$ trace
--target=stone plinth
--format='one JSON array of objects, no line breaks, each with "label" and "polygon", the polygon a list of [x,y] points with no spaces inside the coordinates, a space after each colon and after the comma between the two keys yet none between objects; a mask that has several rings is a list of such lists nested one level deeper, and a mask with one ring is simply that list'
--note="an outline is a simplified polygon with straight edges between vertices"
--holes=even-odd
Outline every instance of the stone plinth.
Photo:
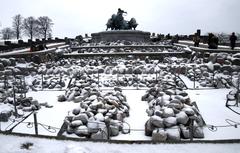
[{"label": "stone plinth", "polygon": [[137,42],[146,42],[150,41],[150,32],[146,32],[137,30],[114,30],[112,31],[106,31],[97,33],[93,33],[91,34],[93,43],[94,42],[99,42],[101,41],[112,42],[120,40],[123,40]]}]

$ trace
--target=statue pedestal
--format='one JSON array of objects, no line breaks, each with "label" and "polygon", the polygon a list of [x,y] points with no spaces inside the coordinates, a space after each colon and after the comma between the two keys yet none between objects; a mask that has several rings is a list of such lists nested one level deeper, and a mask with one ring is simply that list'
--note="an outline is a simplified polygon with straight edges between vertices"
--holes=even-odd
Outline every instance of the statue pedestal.
[{"label": "statue pedestal", "polygon": [[97,33],[93,33],[91,34],[92,38],[92,41],[95,42],[105,41],[108,42],[114,42],[119,40],[123,40],[135,42],[149,42],[150,40],[150,32],[146,32],[137,30],[113,30],[111,31],[105,31]]}]

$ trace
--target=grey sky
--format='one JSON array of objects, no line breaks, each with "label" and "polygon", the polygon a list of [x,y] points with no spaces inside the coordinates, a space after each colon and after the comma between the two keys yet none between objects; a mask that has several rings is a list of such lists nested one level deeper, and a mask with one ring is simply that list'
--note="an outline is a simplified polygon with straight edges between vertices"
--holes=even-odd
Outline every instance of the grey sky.
[{"label": "grey sky", "polygon": [[54,21],[53,32],[53,37],[75,37],[76,35],[88,33],[88,34],[105,30],[106,28],[105,24],[112,14],[117,12],[117,9],[120,8],[128,12],[126,19],[129,19],[134,16],[139,24],[137,29],[151,32],[168,34],[166,33],[177,34],[192,34],[198,29],[202,29],[202,33],[213,32],[223,32],[227,33],[236,32],[240,33],[240,0],[0,0],[0,29],[11,25],[12,17],[18,13],[25,17],[32,16],[36,17],[43,16],[48,16]]}]

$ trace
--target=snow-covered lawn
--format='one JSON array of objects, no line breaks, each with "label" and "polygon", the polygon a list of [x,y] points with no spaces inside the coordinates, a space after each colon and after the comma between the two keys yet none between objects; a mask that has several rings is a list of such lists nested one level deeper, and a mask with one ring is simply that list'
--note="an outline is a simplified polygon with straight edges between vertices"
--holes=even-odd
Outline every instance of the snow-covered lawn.
[{"label": "snow-covered lawn", "polygon": [[[214,89],[210,90],[187,90],[192,101],[196,101],[201,113],[203,118],[207,125],[222,126],[229,126],[229,124],[224,120],[229,119],[239,123],[240,119],[240,116],[228,109],[225,105],[226,99],[226,94],[232,89]],[[41,126],[39,126],[39,135],[47,135],[56,136],[58,131],[62,124],[64,119],[68,114],[68,112],[75,108],[79,106],[79,103],[69,102],[57,102],[57,96],[64,93],[64,91],[40,91],[38,92],[29,92],[26,96],[31,96],[35,99],[37,99],[40,103],[47,102],[54,107],[52,108],[47,108],[43,107],[37,114],[37,119],[39,123],[51,126],[57,128],[56,131],[50,129],[53,133],[49,132]],[[147,90],[123,90],[123,94],[127,96],[127,101],[130,106],[130,116],[124,121],[130,124],[130,128],[132,129],[129,134],[120,134],[119,136],[113,137],[110,139],[119,140],[151,140],[151,137],[145,136],[144,129],[144,125],[148,118],[146,111],[148,107],[147,102],[141,101],[141,98]],[[240,139],[240,127],[235,128],[234,126],[226,127],[217,127],[217,131],[213,132],[209,130],[207,126],[204,128],[205,140],[237,139]],[[12,132],[16,132],[34,134],[34,127],[28,129],[26,123],[22,123],[16,127]],[[23,122],[33,122],[33,115]],[[2,123],[2,129],[7,126],[6,123]],[[240,109],[236,108],[238,112]]]},{"label": "snow-covered lawn", "polygon": [[[201,143],[179,144],[115,144],[111,143],[91,142],[78,142],[72,141],[54,140],[39,138],[23,137],[0,135],[0,153],[184,153],[188,152],[193,153],[203,153],[201,152],[210,153],[235,153],[239,152],[240,148],[240,143],[223,143],[219,144],[211,143]],[[27,144],[27,143],[31,144],[28,150],[23,148],[23,144]]]},{"label": "snow-covered lawn", "polygon": [[[36,99],[41,103],[47,102],[48,104],[53,106],[53,108],[48,108],[42,107],[42,109],[41,110],[37,112],[37,122],[43,124],[48,125],[53,127],[60,128],[63,122],[64,118],[68,115],[68,111],[72,111],[71,110],[79,105],[78,103],[68,102],[62,102],[64,103],[57,102],[57,96],[65,92],[63,91],[39,91],[37,92],[31,92],[27,93],[28,98],[29,97],[33,97],[33,99]],[[17,126],[13,131],[14,132],[24,133],[35,134],[35,130],[32,126],[28,126],[33,128],[27,128],[27,123],[22,123]],[[44,135],[49,135],[56,136],[59,129],[56,129],[56,131],[52,130],[51,131],[55,133],[53,133],[49,132],[41,126],[39,126],[39,134]],[[32,114],[31,116],[27,118],[24,122],[34,122],[34,119]],[[2,123],[2,128],[6,123]],[[12,127],[11,125],[8,129]],[[6,125],[5,125],[6,128],[8,126]]]},{"label": "snow-covered lawn", "polygon": [[[188,90],[189,95],[191,98],[191,100],[196,101],[201,113],[203,118],[205,121],[207,125],[222,126],[227,126],[231,125],[226,122],[226,119],[229,119],[235,122],[240,123],[240,115],[237,114],[232,111],[225,106],[226,100],[226,96],[229,92],[232,89],[215,89],[211,90]],[[239,126],[236,128],[233,126],[229,127],[217,127],[217,131],[213,132],[209,131],[207,127],[204,129],[205,139],[211,140],[224,139],[239,139],[240,137],[240,130]],[[236,106],[235,110],[239,112],[240,112],[240,108]],[[235,123],[230,123],[233,124]]]}]

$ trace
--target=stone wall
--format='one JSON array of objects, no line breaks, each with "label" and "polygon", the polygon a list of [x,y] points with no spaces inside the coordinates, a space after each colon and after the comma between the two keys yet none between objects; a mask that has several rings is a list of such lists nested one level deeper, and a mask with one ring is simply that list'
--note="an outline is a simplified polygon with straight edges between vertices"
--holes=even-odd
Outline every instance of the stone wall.
[{"label": "stone wall", "polygon": [[18,40],[18,42],[16,43],[14,43],[10,41],[4,41],[4,45],[0,45],[0,51],[3,52],[14,49],[19,48],[23,48],[30,47],[33,43],[33,45],[37,45],[51,43],[66,42],[67,42],[67,41],[69,38],[60,39],[56,37],[55,39],[50,39],[52,38],[46,39],[41,39],[43,40],[37,39],[34,41],[30,40],[30,39],[26,42],[25,42],[22,40]]},{"label": "stone wall", "polygon": [[146,32],[137,30],[115,30],[113,31],[106,31],[97,33],[93,33],[91,34],[93,43],[94,42],[98,42],[102,41],[111,42],[121,40],[131,41],[136,42],[149,42],[150,40],[150,32]]}]

